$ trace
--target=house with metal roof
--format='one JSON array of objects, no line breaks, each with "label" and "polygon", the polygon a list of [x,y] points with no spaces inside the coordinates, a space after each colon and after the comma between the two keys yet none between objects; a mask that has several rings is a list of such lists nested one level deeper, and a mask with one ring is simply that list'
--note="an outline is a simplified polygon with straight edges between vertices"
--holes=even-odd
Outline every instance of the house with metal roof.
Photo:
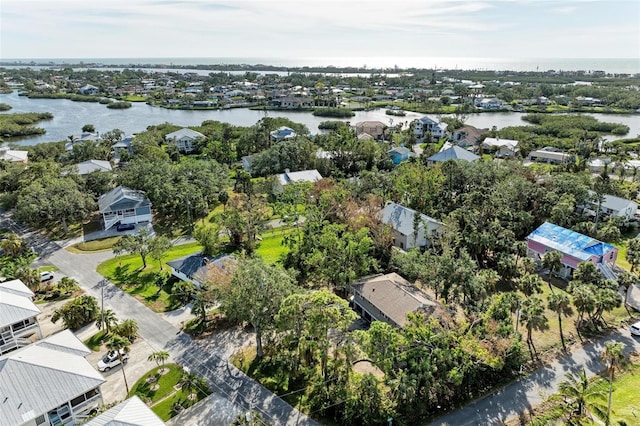
[{"label": "house with metal roof", "polygon": [[559,151],[548,148],[542,148],[544,149],[531,151],[527,157],[527,161],[550,164],[559,165],[569,161],[571,159],[571,155],[564,152]]},{"label": "house with metal roof", "polygon": [[[633,218],[637,212],[638,206],[636,202],[619,197],[607,194],[605,194],[600,205],[600,214],[604,216],[613,216],[622,218],[627,221]],[[583,208],[583,213],[594,216],[596,215],[596,211],[598,207],[598,202],[594,200],[597,194],[593,191],[588,191],[593,198],[589,203],[589,205]]]},{"label": "house with metal roof", "polygon": [[397,165],[415,155],[411,150],[405,147],[401,146],[400,147],[396,147],[386,152],[391,158],[393,164]]},{"label": "house with metal roof", "polygon": [[84,424],[84,426],[165,426],[165,424],[136,394],[130,398],[124,401],[95,417]]},{"label": "house with metal roof", "polygon": [[45,426],[79,424],[97,410],[103,403],[100,385],[106,381],[102,376],[85,358],[91,352],[68,329],[50,337],[0,357],[0,424],[4,426]]},{"label": "house with metal roof", "polygon": [[80,163],[78,163],[72,166],[78,175],[84,176],[96,171],[105,172],[112,172],[112,168],[109,161],[101,160],[88,160]]},{"label": "house with metal roof", "polygon": [[513,157],[519,149],[518,146],[519,141],[516,140],[486,137],[482,143],[482,147],[487,150],[488,150],[498,157]]},{"label": "house with metal roof", "polygon": [[147,223],[152,221],[151,203],[143,193],[123,186],[120,186],[99,197],[98,201],[99,211],[104,225],[104,229],[107,230],[118,223],[125,224]]},{"label": "house with metal roof", "polygon": [[197,140],[206,138],[204,134],[188,128],[183,128],[171,133],[170,133],[165,136],[165,139],[168,144],[176,145],[179,151],[185,153],[189,153],[194,151],[196,147],[195,143]]},{"label": "house with metal roof", "polygon": [[547,221],[527,236],[527,247],[528,255],[536,260],[541,260],[548,251],[559,251],[562,255],[561,262],[563,266],[562,270],[558,272],[561,277],[568,278],[581,262],[593,262],[606,278],[615,279],[616,276],[612,269],[617,259],[618,249],[612,245],[600,241],[593,238],[548,222]]},{"label": "house with metal roof", "polygon": [[276,192],[282,192],[285,186],[291,183],[301,182],[305,182],[314,183],[322,179],[322,175],[316,169],[293,172],[290,172],[287,168],[284,173],[277,175],[277,181],[274,186],[273,191]]},{"label": "house with metal roof", "polygon": [[225,269],[232,267],[236,264],[236,258],[232,255],[225,254],[215,257],[208,256],[200,252],[167,262],[171,270],[171,274],[180,280],[192,283],[199,288],[202,286],[202,282],[210,267],[218,267]]},{"label": "house with metal roof", "polygon": [[440,304],[432,300],[423,292],[418,289],[397,273],[391,273],[374,277],[353,285],[352,290],[353,294],[351,301],[354,308],[363,318],[369,321],[382,321],[397,327],[403,327],[407,321],[407,314],[415,312],[421,312],[427,315],[441,316],[445,311]]},{"label": "house with metal roof", "polygon": [[28,163],[28,151],[20,150],[15,150],[8,148],[10,147],[0,147],[0,159],[6,161],[11,162],[15,162]]},{"label": "house with metal roof", "polygon": [[370,135],[373,139],[380,140],[384,139],[385,133],[388,126],[379,121],[363,121],[355,124],[354,128],[357,136],[364,134]]},{"label": "house with metal roof", "polygon": [[444,162],[450,160],[460,160],[470,162],[476,161],[481,158],[477,155],[467,150],[457,146],[453,146],[445,150],[437,153],[427,158],[428,164],[432,164],[440,162]]},{"label": "house with metal roof", "polygon": [[435,219],[426,215],[419,213],[414,210],[392,202],[389,202],[380,212],[379,217],[382,222],[391,226],[393,230],[394,242],[394,246],[398,247],[404,250],[408,250],[415,247],[422,247],[431,245],[431,239],[441,231],[444,225]]},{"label": "house with metal roof", "polygon": [[41,311],[33,302],[34,293],[19,279],[0,283],[0,355],[28,345],[32,343],[32,339],[42,339],[42,334],[37,318]]}]

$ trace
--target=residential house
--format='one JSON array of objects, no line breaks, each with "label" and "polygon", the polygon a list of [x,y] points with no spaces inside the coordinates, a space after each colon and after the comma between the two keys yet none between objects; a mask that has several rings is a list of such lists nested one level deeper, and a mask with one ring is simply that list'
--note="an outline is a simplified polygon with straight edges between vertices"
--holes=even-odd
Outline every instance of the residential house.
[{"label": "residential house", "polygon": [[205,135],[201,133],[191,129],[187,128],[183,128],[177,131],[167,134],[164,139],[170,144],[176,145],[179,151],[185,153],[189,153],[193,152],[196,148],[196,141],[200,139],[205,139]]},{"label": "residential house", "polygon": [[136,394],[88,421],[83,426],[165,426],[165,424]]},{"label": "residential house", "polygon": [[79,89],[80,94],[85,95],[96,95],[98,94],[100,90],[98,87],[88,84]]},{"label": "residential house", "polygon": [[377,140],[383,140],[384,138],[387,127],[385,124],[379,121],[363,121],[355,124],[356,135],[366,134],[372,137]]},{"label": "residential house", "polygon": [[243,170],[244,170],[250,173],[252,172],[252,164],[254,160],[257,156],[256,154],[252,155],[244,156],[241,158],[242,166]]},{"label": "residential house", "polygon": [[65,144],[65,151],[72,151],[74,146],[86,142],[91,142],[95,144],[98,144],[99,133],[84,132],[79,135],[74,135],[70,136],[70,140]]},{"label": "residential house", "polygon": [[127,224],[133,224],[151,222],[152,218],[151,203],[146,196],[142,192],[130,189],[119,185],[118,187],[101,196],[98,200],[99,211],[104,225],[104,229],[107,230],[118,223]]},{"label": "residential house", "polygon": [[202,281],[210,267],[215,266],[225,269],[235,265],[236,260],[234,256],[225,254],[217,257],[208,256],[200,252],[167,262],[167,264],[171,269],[171,274],[182,281],[189,282],[200,288],[202,287]]},{"label": "residential house", "polygon": [[84,176],[96,171],[103,172],[112,172],[112,168],[109,161],[99,160],[89,160],[76,164],[72,166],[77,172],[78,175]]},{"label": "residential house", "polygon": [[353,295],[351,299],[354,309],[368,321],[382,321],[399,328],[403,327],[407,322],[407,314],[415,312],[421,312],[426,315],[435,315],[439,317],[445,312],[440,304],[430,299],[427,295],[411,284],[401,276],[396,273],[391,273],[370,278],[362,282],[352,285]]},{"label": "residential house", "polygon": [[589,160],[587,163],[587,168],[593,173],[600,173],[603,171],[608,169],[610,162],[611,164],[611,159],[609,158],[594,158],[596,159]]},{"label": "residential house", "polygon": [[295,138],[297,134],[294,130],[286,126],[282,126],[275,130],[270,132],[270,135],[273,141],[278,142],[283,140]]},{"label": "residential house", "polygon": [[0,147],[0,160],[11,162],[15,162],[28,163],[28,151],[18,150],[13,150],[8,147],[4,146],[5,147]]},{"label": "residential house", "polygon": [[449,140],[461,147],[466,148],[472,146],[477,146],[484,135],[488,133],[488,129],[479,129],[473,126],[466,125],[462,127],[453,131],[450,139]]},{"label": "residential house", "polygon": [[527,158],[530,161],[534,162],[550,164],[559,165],[563,164],[571,159],[571,155],[566,153],[555,150],[551,150],[550,148],[544,148],[540,150],[531,151]]},{"label": "residential house", "polygon": [[42,335],[40,327],[36,317],[42,312],[33,302],[34,294],[21,280],[17,279],[0,283],[0,355],[30,344],[34,338],[41,339]]},{"label": "residential house", "polygon": [[477,155],[458,146],[453,146],[429,157],[427,159],[428,164],[432,164],[440,162],[444,162],[450,160],[459,160],[471,162],[476,161],[481,158]]},{"label": "residential house", "polygon": [[[612,195],[605,194],[600,204],[600,214],[603,216],[613,216],[622,218],[626,221],[628,221],[634,217],[637,211],[638,207],[636,202]],[[593,191],[588,191],[593,199],[589,201],[589,206],[583,206],[583,212],[592,216],[596,216],[596,211],[598,207],[598,203],[595,199],[597,194]]]},{"label": "residential house", "polygon": [[414,210],[395,203],[389,202],[381,211],[379,215],[381,221],[391,226],[393,230],[394,241],[394,245],[404,250],[408,250],[415,247],[431,246],[431,239],[441,232],[444,224],[426,215],[418,213]]},{"label": "residential house", "polygon": [[426,142],[435,142],[445,136],[448,126],[447,124],[439,121],[428,116],[425,116],[414,121],[413,126],[414,133],[419,143]]},{"label": "residential house", "polygon": [[397,165],[415,155],[412,151],[405,147],[400,146],[387,151],[387,153],[391,158],[393,164]]},{"label": "residential house", "polygon": [[284,187],[285,186],[290,183],[301,182],[308,182],[313,183],[318,181],[323,178],[319,172],[316,169],[293,172],[291,172],[287,169],[284,173],[277,175],[277,181],[273,189],[275,193],[276,192],[282,192]]},{"label": "residential house", "polygon": [[304,109],[313,108],[314,104],[313,99],[306,97],[285,97],[278,99],[274,99],[268,102],[268,106],[272,108],[292,110],[295,109]]},{"label": "residential house", "polygon": [[134,154],[132,142],[133,142],[134,136],[128,136],[123,138],[118,142],[112,145],[113,155],[114,155],[114,159],[119,161],[123,154],[126,154],[130,156]]},{"label": "residential house", "polygon": [[493,152],[496,157],[514,157],[518,150],[517,146],[519,142],[516,140],[505,139],[486,137],[482,143],[482,147],[487,150]]},{"label": "residential house", "polygon": [[474,106],[483,109],[500,109],[504,108],[504,103],[500,100],[496,98],[476,98],[474,101]]},{"label": "residential house", "polygon": [[0,422],[4,426],[51,426],[80,424],[96,411],[103,403],[100,385],[105,382],[103,376],[84,358],[92,352],[68,329],[0,357]]},{"label": "residential house", "polygon": [[612,270],[618,256],[618,249],[612,245],[597,240],[593,238],[548,222],[547,221],[527,236],[527,249],[528,255],[536,260],[541,260],[548,251],[557,251],[561,253],[562,270],[556,272],[563,278],[569,278],[580,262],[593,262],[606,278],[615,279],[616,275]]}]

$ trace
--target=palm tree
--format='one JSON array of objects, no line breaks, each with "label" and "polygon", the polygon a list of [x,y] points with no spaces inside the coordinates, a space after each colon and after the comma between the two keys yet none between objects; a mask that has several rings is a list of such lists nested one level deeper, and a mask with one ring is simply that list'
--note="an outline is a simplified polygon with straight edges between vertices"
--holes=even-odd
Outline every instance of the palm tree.
[{"label": "palm tree", "polygon": [[569,413],[570,418],[576,417],[579,419],[593,413],[602,418],[606,415],[604,403],[604,391],[597,391],[595,387],[590,387],[586,372],[583,367],[577,377],[570,372],[566,373],[564,381],[559,384],[559,394],[564,398],[567,403],[566,407],[572,409]]},{"label": "palm tree", "polygon": [[554,250],[546,253],[542,259],[542,263],[543,267],[548,269],[548,283],[549,287],[553,292],[553,288],[551,284],[551,278],[554,271],[559,271],[562,266],[561,260],[563,255],[558,251]]},{"label": "palm tree", "polygon": [[188,371],[184,371],[178,383],[181,385],[182,390],[190,394],[194,391],[203,390],[207,386],[203,379],[196,374]]},{"label": "palm tree", "polygon": [[517,279],[516,282],[518,289],[528,296],[541,292],[541,288],[544,282],[538,275],[529,273],[526,274]]},{"label": "palm tree", "polygon": [[113,335],[109,341],[107,342],[106,346],[109,351],[114,351],[117,355],[120,362],[122,366],[122,372],[125,383],[126,391],[127,395],[129,395],[129,390],[128,383],[126,377],[125,371],[124,364],[121,351],[125,353],[130,353],[130,341],[127,339],[118,335]]},{"label": "palm tree", "polygon": [[554,293],[550,295],[548,302],[548,308],[553,311],[557,313],[558,317],[560,334],[562,345],[564,350],[566,350],[565,342],[563,334],[562,323],[562,316],[568,316],[572,315],[573,311],[571,306],[571,302],[569,297],[567,293],[561,292],[563,293]]},{"label": "palm tree", "polygon": [[206,299],[202,292],[199,292],[196,296],[193,302],[191,312],[199,318],[200,323],[203,327],[206,323],[207,317],[207,310],[209,306],[209,302]]},{"label": "palm tree", "polygon": [[23,251],[25,247],[24,240],[14,233],[9,233],[5,235],[5,238],[0,242],[0,246],[5,252],[5,253],[11,257],[16,257]]},{"label": "palm tree", "polygon": [[623,351],[625,345],[620,342],[609,341],[605,343],[605,348],[601,355],[601,361],[606,365],[609,376],[609,388],[608,397],[607,414],[605,420],[606,425],[609,426],[610,424],[611,405],[612,399],[613,384],[615,369],[620,367],[624,363],[625,359]]},{"label": "palm tree", "polygon": [[158,367],[162,366],[162,367],[159,372],[161,375],[164,370],[164,366],[165,362],[169,357],[169,353],[167,351],[162,350],[154,352],[148,356],[148,361],[154,361],[157,365]]},{"label": "palm tree", "polygon": [[102,311],[96,322],[96,325],[98,329],[102,330],[103,325],[107,334],[110,334],[113,328],[117,326],[118,320],[115,314],[112,310],[108,309]]},{"label": "palm tree", "polygon": [[534,361],[534,353],[537,356],[534,344],[532,338],[532,331],[537,330],[541,331],[548,328],[548,320],[545,315],[543,303],[542,299],[535,297],[530,297],[523,302],[522,307],[521,319],[525,324],[527,331],[527,341],[531,351],[532,361]]},{"label": "palm tree", "polygon": [[19,279],[31,290],[35,293],[39,291],[41,284],[40,275],[38,271],[27,267],[21,267],[15,271],[15,278]]},{"label": "palm tree", "polygon": [[135,340],[139,327],[136,321],[132,319],[128,319],[123,321],[114,328],[114,333],[122,337],[128,339],[132,344]]}]

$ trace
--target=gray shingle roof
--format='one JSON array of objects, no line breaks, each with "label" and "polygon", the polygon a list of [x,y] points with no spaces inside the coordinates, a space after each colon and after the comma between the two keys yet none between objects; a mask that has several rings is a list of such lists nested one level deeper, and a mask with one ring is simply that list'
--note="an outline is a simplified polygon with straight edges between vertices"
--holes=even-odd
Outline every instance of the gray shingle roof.
[{"label": "gray shingle roof", "polygon": [[21,425],[59,406],[64,403],[97,387],[105,382],[104,378],[81,356],[37,344],[33,344],[12,352],[0,358],[0,425]]},{"label": "gray shingle roof", "polygon": [[[414,224],[416,211],[395,203],[389,203],[381,210],[380,217],[381,221],[392,226],[393,229],[404,235],[412,235],[414,232]],[[442,223],[429,216],[420,213],[420,219],[421,221],[419,225],[420,228],[424,227],[424,223],[431,223],[437,225],[442,225]]]},{"label": "gray shingle roof", "polygon": [[109,161],[99,160],[88,160],[83,162],[82,162],[75,165],[77,168],[79,175],[85,175],[95,171],[107,171],[109,172],[113,170]]},{"label": "gray shingle roof", "polygon": [[370,303],[377,308],[396,324],[402,327],[406,322],[406,317],[408,313],[414,312],[420,309],[425,311],[430,314],[434,314],[439,308],[438,304],[430,299],[422,292],[398,274],[391,273],[370,279],[364,282],[353,285],[354,290]]},{"label": "gray shingle roof", "polygon": [[453,147],[433,155],[427,158],[428,161],[439,162],[444,162],[450,160],[463,160],[471,162],[478,160],[480,157],[464,149],[457,146],[453,146]]},{"label": "gray shingle roof", "polygon": [[101,213],[126,209],[137,208],[144,206],[151,206],[150,202],[142,192],[130,189],[130,188],[120,186],[115,188],[107,193],[102,195],[98,200],[99,209]]},{"label": "gray shingle roof", "polygon": [[[633,202],[629,200],[615,196],[606,194],[602,203],[601,206],[610,210],[616,211],[620,211],[626,209]],[[595,196],[597,194],[593,191],[589,191],[591,196]]]},{"label": "gray shingle roof", "polygon": [[108,410],[84,424],[86,426],[163,426],[166,424],[136,395],[124,401]]},{"label": "gray shingle roof", "polygon": [[167,265],[189,277],[195,277],[205,274],[207,269],[208,265],[223,267],[230,261],[235,261],[235,256],[225,254],[215,257],[206,256],[200,252],[192,255],[187,256],[167,262]]}]

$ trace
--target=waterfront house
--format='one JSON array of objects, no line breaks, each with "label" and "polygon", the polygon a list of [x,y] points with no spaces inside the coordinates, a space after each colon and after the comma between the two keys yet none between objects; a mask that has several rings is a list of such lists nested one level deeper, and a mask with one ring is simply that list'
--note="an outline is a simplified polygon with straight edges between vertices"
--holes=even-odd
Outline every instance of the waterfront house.
[{"label": "waterfront house", "polygon": [[28,162],[28,151],[20,150],[13,150],[6,146],[4,147],[0,147],[0,160],[11,162],[15,162],[26,163]]},{"label": "waterfront house", "polygon": [[4,426],[51,426],[80,424],[96,412],[103,403],[100,386],[106,379],[84,358],[92,352],[69,330],[65,330],[44,339],[0,357],[0,405],[0,424]]},{"label": "waterfront house", "polygon": [[270,132],[271,137],[274,142],[279,142],[283,140],[296,138],[297,134],[294,130],[286,126],[282,126],[275,130]]},{"label": "waterfront house", "polygon": [[21,280],[17,279],[0,283],[0,355],[22,347],[31,344],[34,338],[41,339],[42,335],[40,327],[36,317],[42,312],[33,302],[34,294]]},{"label": "waterfront house", "polygon": [[177,131],[167,134],[164,139],[170,144],[176,145],[179,151],[185,153],[189,153],[193,152],[196,148],[196,142],[201,139],[205,139],[205,135],[201,133],[191,129],[187,128],[183,128]]},{"label": "waterfront house", "polygon": [[420,143],[425,142],[435,142],[445,136],[448,126],[447,124],[428,116],[424,116],[413,122],[413,130],[418,142]]},{"label": "waterfront house", "polygon": [[617,259],[618,249],[612,245],[600,241],[593,238],[548,222],[545,222],[527,236],[527,252],[534,260],[541,261],[546,253],[550,251],[559,251],[562,255],[561,261],[562,265],[561,271],[556,271],[562,278],[568,278],[581,262],[591,262],[596,265],[605,278],[615,279],[616,275],[612,270]]},{"label": "waterfront house", "polygon": [[488,131],[487,129],[479,129],[473,126],[466,125],[462,127],[453,131],[451,136],[450,141],[461,147],[466,148],[472,146],[477,146],[482,138]]},{"label": "waterfront house", "polygon": [[134,136],[128,136],[123,138],[118,142],[112,145],[113,155],[115,160],[119,160],[124,153],[130,156],[134,154],[133,147],[133,142]]},{"label": "waterfront house", "polygon": [[404,250],[408,250],[415,247],[431,246],[431,240],[443,229],[443,223],[438,221],[433,218],[423,214],[419,213],[414,210],[389,201],[381,211],[379,215],[380,220],[384,223],[390,225],[393,230],[393,245]]},{"label": "waterfront house", "polygon": [[96,95],[98,94],[100,90],[98,87],[88,84],[87,84],[79,89],[80,94],[85,95]]},{"label": "waterfront house", "polygon": [[365,319],[369,321],[382,321],[399,328],[403,327],[407,321],[407,314],[415,312],[420,312],[426,315],[434,315],[440,318],[444,310],[440,304],[432,300],[423,292],[418,289],[397,273],[391,273],[370,278],[351,286],[353,294],[351,302],[355,310]]},{"label": "waterfront house", "polygon": [[77,174],[81,176],[87,175],[91,173],[96,171],[103,172],[112,172],[112,168],[109,161],[99,160],[88,160],[83,162],[76,164],[72,166],[72,170],[76,171]]},{"label": "waterfront house", "polygon": [[366,134],[372,137],[377,140],[381,140],[384,139],[385,132],[387,128],[385,124],[379,121],[363,121],[355,124],[356,135]]},{"label": "waterfront house", "polygon": [[107,230],[118,223],[125,224],[134,224],[151,222],[152,218],[151,207],[151,203],[143,193],[123,186],[119,186],[101,196],[98,200],[99,211],[104,225],[104,229]]}]

